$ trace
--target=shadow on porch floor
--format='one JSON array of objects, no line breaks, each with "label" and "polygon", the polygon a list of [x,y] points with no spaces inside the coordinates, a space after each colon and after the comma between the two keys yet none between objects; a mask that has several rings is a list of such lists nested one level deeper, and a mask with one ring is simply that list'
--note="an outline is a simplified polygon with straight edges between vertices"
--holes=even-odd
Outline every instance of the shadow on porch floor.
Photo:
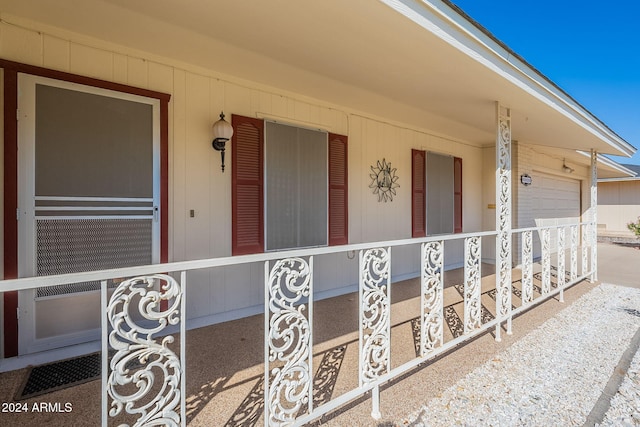
[{"label": "shadow on porch floor", "polygon": [[[194,330],[187,332],[187,421],[190,426],[263,426],[264,347],[264,319],[259,315]],[[553,299],[514,320],[514,336],[503,335],[503,342],[497,343],[489,333],[484,335],[447,356],[420,366],[402,379],[395,380],[383,389],[381,396],[382,421],[376,422],[370,416],[370,403],[365,396],[321,420],[329,425],[384,425],[385,420],[399,419],[501,349],[563,307]],[[314,308],[314,388],[313,405],[317,406],[358,386],[358,295],[353,293],[316,302]],[[22,401],[32,408],[34,403],[71,403],[72,411],[60,413],[0,413],[0,424],[22,426],[61,425],[88,426],[100,424],[100,381],[87,383]],[[391,344],[391,365],[396,367],[416,357],[419,340],[420,284],[419,278],[392,284]],[[445,276],[445,343],[461,334],[463,313],[462,292],[463,270],[448,271]],[[483,322],[492,320],[495,312],[495,278],[492,265],[482,265],[482,314]],[[26,374],[26,369],[0,375],[0,401],[11,403]],[[564,293],[568,303],[594,286],[582,283]],[[520,306],[519,270],[514,270],[513,306]],[[536,277],[533,284],[537,286],[535,297],[539,295],[540,278]]]}]

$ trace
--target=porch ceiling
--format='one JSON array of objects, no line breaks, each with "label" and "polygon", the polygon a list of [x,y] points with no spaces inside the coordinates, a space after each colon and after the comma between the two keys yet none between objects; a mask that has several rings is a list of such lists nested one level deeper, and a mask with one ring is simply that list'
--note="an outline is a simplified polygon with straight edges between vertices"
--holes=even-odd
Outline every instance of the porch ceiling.
[{"label": "porch ceiling", "polygon": [[495,142],[495,100],[511,107],[513,138],[524,143],[574,150],[596,149],[606,154],[631,155],[633,148],[550,83],[443,3],[433,0],[436,10],[421,1],[365,0],[281,0],[265,2],[194,0],[55,0],[0,0],[1,12],[17,18],[24,18],[166,57],[172,58],[238,78],[250,80],[342,105],[380,117],[428,129],[481,146]]}]

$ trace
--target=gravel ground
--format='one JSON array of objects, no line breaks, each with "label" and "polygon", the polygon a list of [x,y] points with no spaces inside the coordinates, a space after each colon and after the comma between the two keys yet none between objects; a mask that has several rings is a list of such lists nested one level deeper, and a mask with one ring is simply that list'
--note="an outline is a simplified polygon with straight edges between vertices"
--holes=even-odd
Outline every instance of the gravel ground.
[{"label": "gravel ground", "polygon": [[[428,426],[477,426],[481,425],[502,426],[529,426],[533,425],[562,426],[583,425],[589,413],[598,399],[635,332],[640,328],[640,317],[636,314],[640,305],[640,290],[612,285],[602,284],[483,365],[477,368],[411,416],[397,424],[417,427]],[[637,354],[627,376],[612,403],[607,425],[621,425],[621,420],[628,420],[630,426],[640,425],[637,418],[640,406],[639,394],[638,356]]]},{"label": "gravel ground", "polygon": [[610,408],[607,412],[603,421],[599,426],[625,426],[623,427],[640,426],[640,351],[637,351],[635,356],[616,394],[611,400]]}]

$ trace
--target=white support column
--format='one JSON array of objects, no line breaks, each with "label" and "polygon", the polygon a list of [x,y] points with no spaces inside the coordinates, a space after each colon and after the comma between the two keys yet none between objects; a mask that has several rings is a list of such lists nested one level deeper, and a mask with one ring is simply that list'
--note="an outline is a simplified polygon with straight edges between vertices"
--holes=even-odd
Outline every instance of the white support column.
[{"label": "white support column", "polygon": [[[511,281],[512,253],[511,248],[512,242],[511,173],[511,110],[496,101],[496,117],[497,127],[496,150],[496,229],[497,233],[496,242],[496,264],[497,269],[496,288],[496,315],[499,320],[507,319],[507,333],[511,335]],[[500,341],[500,321],[496,327],[496,340]]]},{"label": "white support column", "polygon": [[591,243],[591,269],[592,273],[590,279],[591,283],[598,280],[597,269],[597,152],[592,149],[591,152],[591,186],[590,209],[591,235],[590,237]]}]

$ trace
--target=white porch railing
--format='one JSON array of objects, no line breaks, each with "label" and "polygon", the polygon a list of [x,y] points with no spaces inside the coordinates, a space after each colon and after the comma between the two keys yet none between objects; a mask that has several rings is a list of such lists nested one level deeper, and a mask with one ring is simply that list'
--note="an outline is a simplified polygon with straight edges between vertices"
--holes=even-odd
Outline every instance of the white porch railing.
[{"label": "white porch railing", "polygon": [[[595,274],[595,257],[589,255],[595,244],[592,222],[567,225],[511,230],[512,240],[520,243],[521,286],[504,290],[495,288],[496,317],[483,323],[481,298],[482,290],[482,240],[497,238],[497,232],[482,232],[281,252],[193,261],[53,276],[0,281],[0,289],[6,292],[90,281],[101,281],[102,357],[102,422],[104,426],[124,420],[133,425],[153,424],[186,425],[185,393],[186,311],[187,271],[260,262],[264,263],[265,290],[264,395],[264,421],[266,426],[301,425],[315,419],[369,392],[372,397],[372,417],[380,418],[380,387],[398,376],[476,336],[511,321],[512,317],[557,294],[562,302],[565,288]],[[314,257],[335,253],[353,251],[359,252],[359,370],[357,387],[321,405],[313,406],[313,355]],[[420,244],[421,307],[419,317],[419,356],[397,367],[391,365],[391,270],[392,252],[395,247]],[[445,246],[453,241],[464,241],[464,280],[462,291],[464,308],[463,333],[445,342],[444,290]],[[501,296],[516,291],[521,302],[520,306],[505,305]],[[121,282],[112,292],[107,284],[115,279]],[[556,235],[557,248],[550,248],[551,233]],[[174,334],[180,331],[180,345],[174,343]],[[552,262],[556,269],[556,283],[552,282]],[[582,252],[582,266],[578,273],[579,248]],[[540,264],[533,261],[539,249]],[[567,251],[569,255],[568,272],[565,264]]]}]

